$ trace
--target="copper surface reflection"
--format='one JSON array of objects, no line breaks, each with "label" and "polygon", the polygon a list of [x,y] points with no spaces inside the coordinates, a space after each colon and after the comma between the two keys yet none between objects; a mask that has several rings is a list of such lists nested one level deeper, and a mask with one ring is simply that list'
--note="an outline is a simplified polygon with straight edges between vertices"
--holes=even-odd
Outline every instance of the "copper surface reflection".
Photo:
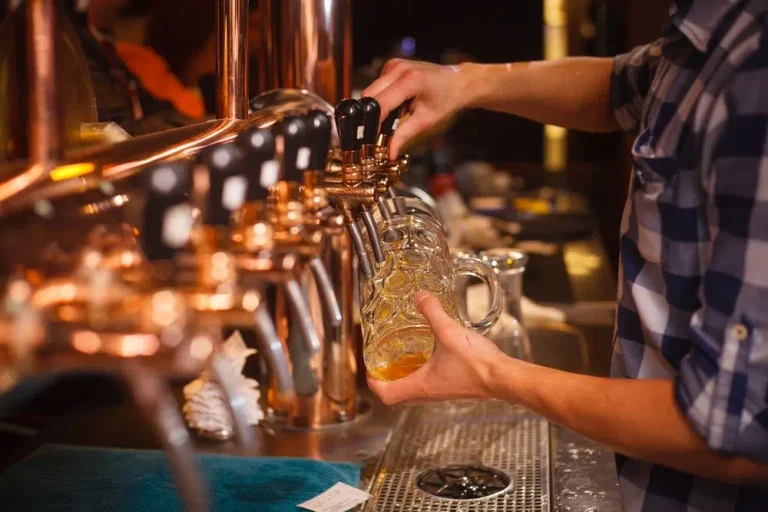
[{"label": "copper surface reflection", "polygon": [[189,350],[191,355],[196,358],[202,360],[206,359],[211,354],[213,350],[213,346],[212,342],[208,337],[204,336],[198,336],[193,338],[190,344]]},{"label": "copper surface reflection", "polygon": [[126,334],[115,336],[115,350],[110,350],[120,356],[125,357],[150,356],[156,353],[160,345],[158,338],[154,335],[146,334]]},{"label": "copper surface reflection", "polygon": [[80,352],[87,354],[96,354],[101,348],[102,344],[99,335],[91,331],[81,331],[73,334],[72,339],[72,344],[74,348]]}]

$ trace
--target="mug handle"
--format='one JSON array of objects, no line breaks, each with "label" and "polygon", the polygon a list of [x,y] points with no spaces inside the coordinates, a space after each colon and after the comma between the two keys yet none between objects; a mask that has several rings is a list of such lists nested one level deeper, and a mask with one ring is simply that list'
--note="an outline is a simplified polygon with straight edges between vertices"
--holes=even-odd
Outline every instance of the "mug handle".
[{"label": "mug handle", "polygon": [[479,259],[471,257],[458,257],[454,259],[454,263],[457,274],[461,274],[477,278],[484,282],[489,287],[491,299],[489,311],[484,317],[476,322],[465,320],[468,327],[481,334],[487,333],[495,324],[498,320],[502,312],[503,304],[503,299],[500,285],[497,274],[491,266]]}]

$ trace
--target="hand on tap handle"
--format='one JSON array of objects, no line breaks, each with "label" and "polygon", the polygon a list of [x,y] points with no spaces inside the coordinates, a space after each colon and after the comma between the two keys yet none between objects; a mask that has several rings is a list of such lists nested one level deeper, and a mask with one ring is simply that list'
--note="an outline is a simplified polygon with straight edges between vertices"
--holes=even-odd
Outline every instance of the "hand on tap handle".
[{"label": "hand on tap handle", "polygon": [[[377,140],[376,155],[377,162],[386,161],[390,164],[388,168],[390,173],[388,181],[387,194],[393,201],[397,215],[407,215],[407,210],[405,204],[402,198],[398,197],[394,190],[393,185],[400,175],[407,167],[407,163],[403,166],[403,161],[407,162],[407,156],[397,160],[393,160],[390,154],[390,144],[402,113],[410,110],[412,100],[409,99],[390,112],[381,124],[380,132]],[[382,204],[386,206],[386,201],[381,199]]]},{"label": "hand on tap handle", "polygon": [[[362,166],[361,149],[363,145],[365,124],[365,109],[360,101],[345,99],[336,107],[335,116],[341,142],[343,164],[342,169],[344,183],[354,186],[363,183],[367,177]],[[374,255],[377,262],[383,262],[385,259],[370,209],[375,201],[375,191],[374,196],[368,201],[359,201],[360,213],[368,233]],[[352,241],[356,249],[362,270],[366,276],[373,275],[373,269],[368,257],[362,237],[355,223],[348,220],[347,224]],[[369,180],[371,185],[375,188],[375,181]],[[369,110],[372,105],[368,102]]]},{"label": "hand on tap handle", "polygon": [[147,196],[141,230],[141,240],[146,257],[151,261],[173,259],[177,252],[189,243],[193,224],[192,208],[189,202],[192,185],[191,176],[188,167],[180,162],[157,164],[145,174],[145,186]]},{"label": "hand on tap handle", "polygon": [[[362,158],[365,165],[372,170],[378,183],[377,188],[382,184],[380,180],[384,179],[386,184],[387,178],[377,175],[385,169],[378,164],[382,163],[380,158],[377,158],[377,141],[383,139],[378,134],[381,110],[379,103],[374,99],[370,97],[362,97],[360,103],[364,112],[364,129],[362,151]],[[387,204],[385,195],[380,193],[377,196],[377,201],[380,213],[383,219],[390,220],[392,215]],[[368,225],[373,223],[373,218],[367,219],[363,217],[370,234],[372,228]],[[383,254],[378,254],[374,254],[378,262],[383,261]],[[394,125],[389,124],[390,128]],[[388,123],[387,119],[384,123]],[[388,142],[388,138],[384,139]]]},{"label": "hand on tap handle", "polygon": [[[388,120],[390,113],[409,99],[413,101],[410,110],[412,115],[398,126],[391,139],[389,157],[393,161],[408,142],[420,133],[440,123],[468,106],[473,98],[472,89],[469,82],[469,73],[465,73],[463,66],[444,66],[431,63],[399,59],[394,59],[387,62],[382,70],[381,76],[365,89],[361,95],[374,97],[380,104],[383,116]],[[398,116],[390,121],[394,125]]]},{"label": "hand on tap handle", "polygon": [[397,123],[403,112],[407,110],[407,105],[411,102],[409,101],[393,109],[389,113],[382,122],[380,128],[380,137],[387,137],[386,141],[383,145],[389,145],[389,140],[397,127]]},{"label": "hand on tap handle", "polygon": [[[372,168],[375,156],[375,145],[380,117],[380,106],[374,98],[364,97],[358,101],[363,111],[363,128],[361,152],[361,157],[364,167],[363,172],[370,179],[378,181]],[[380,263],[386,260],[379,240],[376,226],[370,206],[362,207],[361,215],[370,239],[375,260]],[[377,197],[382,214],[386,217],[389,212],[384,203]]]},{"label": "hand on tap handle", "polygon": [[248,183],[246,195],[246,201],[261,201],[267,199],[270,187],[274,185],[280,178],[280,168],[276,156],[275,138],[271,130],[267,128],[252,128],[241,133],[235,142],[244,152],[246,176]]},{"label": "hand on tap handle", "polygon": [[404,113],[409,111],[412,100],[409,99],[397,107],[390,111],[381,123],[379,135],[377,139],[377,147],[379,151],[384,150],[385,153],[378,158],[388,160],[393,160],[389,154],[392,136],[397,128],[400,119]]},{"label": "hand on tap handle", "polygon": [[337,205],[344,215],[346,227],[358,258],[360,268],[364,275],[369,278],[373,276],[373,267],[367,253],[362,235],[356,223],[355,213],[354,209],[362,203],[361,198],[357,196],[357,188],[363,181],[360,151],[362,143],[363,117],[363,111],[358,101],[351,99],[344,99],[336,106],[335,113],[336,126],[338,131],[342,153],[342,167],[338,192],[341,196],[336,199]]},{"label": "hand on tap handle", "polygon": [[200,154],[199,162],[207,171],[208,190],[203,205],[203,223],[212,226],[229,226],[232,213],[242,206],[246,198],[247,188],[247,181],[244,167],[245,161],[243,153],[235,143],[225,143],[209,147]]}]

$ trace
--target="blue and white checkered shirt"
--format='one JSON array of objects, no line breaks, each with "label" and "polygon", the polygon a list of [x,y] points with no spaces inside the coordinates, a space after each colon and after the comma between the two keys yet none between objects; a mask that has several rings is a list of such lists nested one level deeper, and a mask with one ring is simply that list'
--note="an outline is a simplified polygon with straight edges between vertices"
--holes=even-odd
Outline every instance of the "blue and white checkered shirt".
[{"label": "blue and white checkered shirt", "polygon": [[[634,166],[621,232],[621,265],[613,370],[614,376],[644,379],[674,379],[677,404],[712,449],[727,455],[741,455],[768,464],[768,35],[766,31],[768,0],[679,0],[672,6],[670,22],[659,40],[616,58],[612,86],[612,99],[617,118],[624,129],[637,135],[632,151]],[[626,512],[684,512],[768,511],[768,489],[730,485],[699,478],[664,467],[621,456],[616,459]]]}]

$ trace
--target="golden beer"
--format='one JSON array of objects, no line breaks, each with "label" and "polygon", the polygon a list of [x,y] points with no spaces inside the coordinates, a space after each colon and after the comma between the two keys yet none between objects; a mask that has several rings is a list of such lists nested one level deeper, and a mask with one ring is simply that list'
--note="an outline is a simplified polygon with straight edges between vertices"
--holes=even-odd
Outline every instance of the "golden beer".
[{"label": "golden beer", "polygon": [[[418,291],[427,291],[440,301],[447,314],[463,325],[485,332],[493,326],[501,311],[501,300],[497,278],[491,267],[474,258],[452,258],[442,228],[434,219],[415,215],[408,215],[380,221],[378,227],[387,260],[377,266],[374,276],[367,280],[361,275],[360,288],[361,320],[363,330],[365,366],[376,380],[390,381],[406,377],[426,363],[434,350],[434,338],[431,328],[415,306],[414,297]],[[485,318],[473,325],[461,318],[457,307],[455,281],[457,272],[473,275],[487,282],[495,299],[491,301],[491,310]]]}]

